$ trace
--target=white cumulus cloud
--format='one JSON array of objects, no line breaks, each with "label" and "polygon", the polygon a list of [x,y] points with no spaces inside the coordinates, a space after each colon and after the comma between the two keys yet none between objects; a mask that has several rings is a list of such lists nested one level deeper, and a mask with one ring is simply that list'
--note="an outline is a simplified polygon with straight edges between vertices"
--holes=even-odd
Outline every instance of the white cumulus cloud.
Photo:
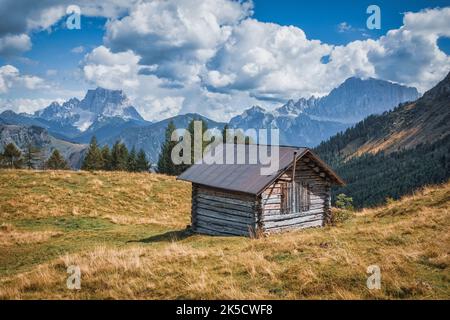
[{"label": "white cumulus cloud", "polygon": [[[187,0],[182,2],[168,0],[164,1],[140,1],[129,8],[128,14],[107,23],[104,44],[86,55],[82,68],[86,79],[92,83],[109,88],[124,88],[138,101],[143,101],[142,112],[148,117],[156,118],[178,112],[198,112],[219,120],[225,120],[253,104],[269,107],[286,99],[326,94],[350,76],[374,77],[416,87],[422,92],[432,87],[450,71],[450,57],[438,47],[438,38],[450,36],[450,8],[439,8],[405,13],[402,27],[388,32],[380,38],[352,41],[345,45],[333,45],[309,38],[301,28],[258,21],[252,17],[252,3],[223,0]],[[341,24],[341,30],[353,28],[347,24]]]},{"label": "white cumulus cloud", "polygon": [[0,67],[0,93],[7,93],[12,87],[29,89],[32,90],[45,87],[45,83],[43,79],[39,77],[30,75],[21,75],[18,69],[11,65],[5,65]]},{"label": "white cumulus cloud", "polygon": [[193,82],[198,81],[198,75],[207,61],[215,55],[217,49],[229,36],[233,27],[241,20],[251,14],[252,2],[243,2],[223,0],[185,0],[183,1],[161,1],[141,2],[131,9],[130,14],[122,19],[114,20],[107,24],[106,45],[115,51],[124,51],[130,49],[141,56],[141,63],[156,66],[154,73],[161,77]]},{"label": "white cumulus cloud", "polygon": [[25,34],[21,34],[19,35],[7,35],[3,37],[0,37],[0,56],[9,57],[17,55],[30,49],[32,45],[29,36]]},{"label": "white cumulus cloud", "polygon": [[137,77],[139,68],[138,63],[140,58],[130,50],[125,52],[113,53],[107,48],[102,46],[96,48],[91,52],[85,56],[85,63],[83,70],[85,78],[90,82],[102,87],[109,89],[122,89],[133,88],[139,85]]}]

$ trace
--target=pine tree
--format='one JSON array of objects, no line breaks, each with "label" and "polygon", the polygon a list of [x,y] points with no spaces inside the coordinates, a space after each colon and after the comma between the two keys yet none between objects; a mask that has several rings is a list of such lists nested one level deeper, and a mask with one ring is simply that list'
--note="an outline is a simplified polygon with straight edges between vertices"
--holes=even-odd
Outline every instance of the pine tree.
[{"label": "pine tree", "polygon": [[148,161],[145,153],[143,149],[140,149],[140,150],[137,155],[136,165],[138,173],[139,172],[148,172],[150,168],[150,165]]},{"label": "pine tree", "polygon": [[91,171],[96,170],[101,170],[103,167],[103,161],[101,151],[98,145],[97,140],[95,136],[93,136],[90,143],[88,150],[83,162],[82,167],[83,170],[87,170]]},{"label": "pine tree", "polygon": [[126,171],[128,166],[128,151],[126,147],[123,143],[116,141],[112,148],[111,153],[111,170],[124,171]]},{"label": "pine tree", "polygon": [[[243,131],[241,130],[234,130],[234,136],[233,143],[237,145],[238,141],[244,140],[244,143],[248,145],[249,144],[253,143],[253,139],[249,136],[245,136]],[[230,129],[228,124],[226,124],[223,129],[222,132],[223,139],[223,143],[227,143],[227,141],[230,136],[231,139],[232,135],[231,136],[227,131]]]},{"label": "pine tree", "polygon": [[191,138],[191,164],[183,164],[175,166],[175,174],[178,175],[180,174],[191,166],[195,161],[194,144],[195,138],[194,131],[195,121],[201,121],[202,123],[202,135],[200,138],[202,142],[202,150],[201,148],[202,156],[205,149],[208,145],[211,142],[205,141],[203,141],[203,134],[207,131],[208,127],[207,123],[202,119],[192,119],[187,128],[186,134],[189,134]]},{"label": "pine tree", "polygon": [[171,153],[173,148],[177,142],[175,141],[171,141],[171,135],[176,129],[175,125],[174,125],[173,121],[170,121],[166,129],[165,134],[165,140],[162,146],[157,165],[158,167],[158,171],[161,173],[172,175],[176,174],[174,165],[171,159]]},{"label": "pine tree", "polygon": [[44,166],[48,169],[57,170],[64,170],[69,169],[68,163],[67,162],[57,149],[54,149],[54,150],[52,154],[46,162]]},{"label": "pine tree", "polygon": [[135,147],[133,146],[128,156],[127,165],[127,170],[131,172],[137,172],[137,159]]},{"label": "pine tree", "polygon": [[103,162],[103,165],[102,170],[108,171],[111,170],[111,153],[109,148],[108,145],[106,145],[101,148],[101,154]]},{"label": "pine tree", "polygon": [[25,165],[26,165],[28,169],[34,169],[36,165],[37,162],[41,160],[41,151],[38,147],[34,146],[30,143],[29,143],[25,151],[24,157]]},{"label": "pine tree", "polygon": [[229,125],[227,124],[226,123],[222,131],[223,143],[225,144],[227,141],[228,134],[227,132],[229,129]]},{"label": "pine tree", "polygon": [[22,166],[23,160],[21,157],[21,151],[16,147],[14,143],[9,143],[4,147],[4,151],[2,155],[3,160],[6,162],[6,166],[10,168],[19,168]]}]

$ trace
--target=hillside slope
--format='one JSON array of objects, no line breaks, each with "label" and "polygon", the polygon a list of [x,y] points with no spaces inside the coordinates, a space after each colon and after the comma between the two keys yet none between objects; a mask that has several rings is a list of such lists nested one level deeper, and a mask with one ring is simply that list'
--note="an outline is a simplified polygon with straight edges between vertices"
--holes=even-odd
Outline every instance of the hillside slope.
[{"label": "hillside slope", "polygon": [[62,140],[50,135],[46,129],[37,126],[5,125],[0,124],[0,151],[3,151],[4,146],[10,143],[14,143],[21,151],[24,155],[29,144],[40,149],[39,161],[35,162],[35,167],[39,168],[42,166],[42,162],[48,159],[54,149],[58,149],[68,162],[71,168],[80,168],[83,156],[87,146],[82,144],[77,144]]},{"label": "hillside slope", "polygon": [[446,78],[413,103],[400,105],[392,111],[378,115],[370,116],[344,132],[336,135],[316,148],[317,153],[337,171],[347,181],[347,186],[335,190],[335,194],[342,192],[349,194],[354,197],[358,207],[382,203],[388,197],[397,198],[425,184],[445,182],[450,176],[450,72]]},{"label": "hillside slope", "polygon": [[255,128],[278,128],[280,132],[280,144],[315,147],[321,142],[372,114],[378,114],[391,109],[404,101],[413,101],[420,97],[416,89],[374,78],[362,79],[353,77],[348,79],[325,96],[320,98],[311,97],[308,99],[302,98],[295,102],[291,100],[273,111],[268,111],[260,107],[255,106],[232,118],[229,123],[231,127],[244,129]]},{"label": "hillside slope", "polygon": [[[62,172],[38,172],[2,170],[0,176],[0,299],[68,299],[184,299],[310,299],[315,298],[346,299],[450,299],[449,267],[450,183],[417,191],[414,195],[378,208],[352,213],[349,219],[334,226],[290,232],[257,239],[192,235],[184,229],[190,220],[190,185],[167,176],[152,174]],[[81,270],[81,290],[69,290],[66,286],[68,265],[78,265]],[[366,268],[371,265],[379,265],[381,272],[381,290],[368,290]]]}]

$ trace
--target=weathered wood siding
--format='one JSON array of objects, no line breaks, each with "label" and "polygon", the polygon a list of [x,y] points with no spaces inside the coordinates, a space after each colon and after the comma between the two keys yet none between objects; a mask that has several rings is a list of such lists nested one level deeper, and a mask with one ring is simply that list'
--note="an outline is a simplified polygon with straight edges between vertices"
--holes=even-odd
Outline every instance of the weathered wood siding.
[{"label": "weathered wood siding", "polygon": [[264,190],[260,196],[253,196],[248,194],[213,188],[193,183],[192,190],[192,219],[191,223],[193,231],[200,233],[212,235],[226,235],[255,236],[261,232],[268,233],[277,232],[287,229],[315,227],[324,225],[330,215],[330,178],[311,158],[305,157],[297,161],[295,173],[295,180],[299,182],[306,182],[310,187],[310,203],[309,210],[297,213],[281,213],[282,202],[281,191],[281,184],[292,180],[292,170],[288,170],[276,181]]},{"label": "weathered wood siding", "polygon": [[281,184],[292,180],[292,169],[287,171],[274,183],[267,188],[262,194],[260,198],[262,211],[259,218],[258,224],[264,232],[278,232],[286,229],[297,228],[302,228],[322,226],[328,218],[330,211],[329,205],[330,193],[330,181],[328,176],[309,158],[301,158],[297,163],[295,173],[295,180],[301,182],[307,182],[310,186],[310,205],[309,210],[298,213],[282,213],[281,209],[282,207]]},{"label": "weathered wood siding", "polygon": [[192,228],[195,232],[213,235],[229,235],[252,236],[255,234],[256,226],[256,217],[255,213],[258,209],[259,204],[255,196],[217,189],[200,185],[193,184],[192,203]]}]

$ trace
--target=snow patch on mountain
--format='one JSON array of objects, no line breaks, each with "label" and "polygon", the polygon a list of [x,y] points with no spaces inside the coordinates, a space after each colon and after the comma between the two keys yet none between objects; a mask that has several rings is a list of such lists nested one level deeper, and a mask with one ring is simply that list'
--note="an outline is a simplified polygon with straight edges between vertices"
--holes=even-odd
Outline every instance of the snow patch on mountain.
[{"label": "snow patch on mountain", "polygon": [[86,131],[93,123],[95,121],[96,115],[92,112],[78,108],[74,110],[77,114],[79,116],[77,121],[72,124],[76,127],[76,128],[82,132]]},{"label": "snow patch on mountain", "polygon": [[302,98],[301,98],[296,102],[293,100],[288,100],[288,102],[280,107],[274,110],[273,114],[276,116],[281,116],[296,117],[305,112],[305,110],[306,110],[315,106],[318,100],[318,99],[313,96],[308,99]]},{"label": "snow patch on mountain", "polygon": [[98,120],[116,117],[126,121],[134,120],[141,121],[145,121],[138,112],[132,105],[130,101],[124,93],[120,90],[110,90],[102,88],[97,88],[87,92],[84,98],[80,100],[73,98],[61,104],[54,102],[44,109],[35,112],[34,116],[40,118],[58,123],[62,126],[73,126],[82,132],[86,131],[92,125]]},{"label": "snow patch on mountain", "polygon": [[230,120],[230,127],[244,129],[263,129],[276,128],[280,129],[280,142],[284,144],[314,146],[329,137],[372,114],[378,114],[391,109],[404,102],[415,100],[420,96],[416,89],[386,81],[370,78],[366,79],[354,78],[349,78],[338,87],[332,90],[329,95],[319,98],[312,96],[307,99],[291,100],[272,111],[268,111],[258,106],[254,106]]}]

